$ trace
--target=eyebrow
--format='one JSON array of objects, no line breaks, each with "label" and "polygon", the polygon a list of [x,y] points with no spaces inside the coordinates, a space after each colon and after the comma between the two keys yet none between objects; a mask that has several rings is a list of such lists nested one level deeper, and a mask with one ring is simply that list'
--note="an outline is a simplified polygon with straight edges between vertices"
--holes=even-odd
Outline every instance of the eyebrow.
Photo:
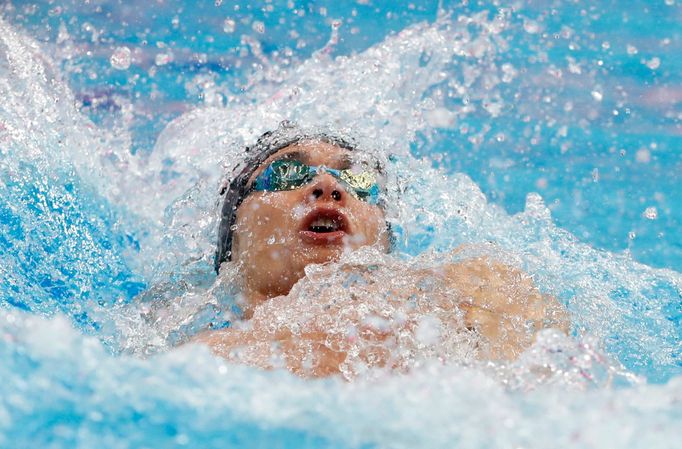
[{"label": "eyebrow", "polygon": [[339,169],[343,170],[348,169],[352,167],[353,163],[351,156],[349,154],[345,154],[340,158],[339,165]]},{"label": "eyebrow", "polygon": [[[292,151],[281,155],[272,160],[270,163],[281,160],[296,160],[310,166],[310,157],[308,153],[303,151]],[[343,154],[338,161],[338,169],[342,170],[351,168],[353,164],[353,160],[351,155],[347,154]]]},{"label": "eyebrow", "polygon": [[272,160],[271,163],[276,161],[283,160],[296,160],[301,162],[305,164],[309,164],[309,159],[308,155],[304,152],[300,151],[291,151],[293,152],[286,153],[279,156]]}]

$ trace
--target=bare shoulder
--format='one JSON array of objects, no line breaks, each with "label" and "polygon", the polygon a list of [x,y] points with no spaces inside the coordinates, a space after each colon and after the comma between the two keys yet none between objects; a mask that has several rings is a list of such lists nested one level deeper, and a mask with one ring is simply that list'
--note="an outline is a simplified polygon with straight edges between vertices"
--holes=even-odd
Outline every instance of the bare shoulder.
[{"label": "bare shoulder", "polygon": [[558,328],[567,333],[569,326],[568,315],[564,307],[554,296],[542,293],[538,288],[532,276],[520,269],[506,264],[488,257],[476,257],[445,265],[443,269],[443,274],[451,288],[456,289],[465,298],[465,302],[480,308],[510,315],[519,315],[536,322],[536,329],[550,327]]},{"label": "bare shoulder", "polygon": [[340,373],[339,365],[346,359],[346,353],[338,349],[334,350],[327,347],[330,336],[321,331],[305,332],[295,336],[288,332],[269,333],[250,330],[228,329],[208,331],[196,336],[190,343],[206,344],[213,353],[230,361],[241,363],[264,369],[286,368],[295,374],[305,377],[323,377]]},{"label": "bare shoulder", "polygon": [[218,355],[228,358],[235,349],[252,344],[254,339],[249,333],[232,328],[226,328],[217,330],[208,330],[194,336],[189,342],[191,344],[203,344],[208,346],[212,351]]},{"label": "bare shoulder", "polygon": [[531,277],[527,274],[519,269],[487,257],[476,257],[448,264],[443,267],[443,271],[448,281],[468,290],[489,287],[505,290],[512,288],[524,288],[528,293],[537,291]]}]

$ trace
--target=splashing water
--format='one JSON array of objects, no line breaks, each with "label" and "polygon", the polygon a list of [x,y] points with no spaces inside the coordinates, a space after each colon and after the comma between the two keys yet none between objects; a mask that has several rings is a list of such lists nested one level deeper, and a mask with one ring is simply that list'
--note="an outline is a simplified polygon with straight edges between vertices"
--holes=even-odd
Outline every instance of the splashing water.
[{"label": "splashing water", "polygon": [[[680,436],[682,388],[682,277],[674,270],[653,268],[634,261],[630,254],[595,249],[556,224],[541,195],[528,194],[523,211],[512,215],[488,198],[469,176],[437,168],[437,157],[418,159],[464,136],[473,151],[447,150],[446,157],[470,157],[489,134],[502,141],[543,139],[536,117],[545,115],[562,150],[578,119],[556,117],[555,110],[592,113],[593,103],[609,102],[609,86],[594,86],[582,96],[556,98],[542,89],[573,75],[599,82],[584,62],[569,55],[564,69],[541,60],[551,77],[531,77],[521,63],[506,56],[522,31],[531,47],[552,22],[501,8],[494,13],[441,14],[435,22],[412,25],[361,52],[336,55],[340,30],[334,21],[329,41],[295,64],[286,65],[266,54],[256,36],[268,32],[270,24],[255,20],[244,44],[260,67],[248,76],[241,94],[222,104],[224,91],[216,81],[202,79],[203,104],[173,119],[148,151],[131,151],[135,138],[125,106],[112,124],[95,124],[79,110],[79,104],[45,47],[0,17],[0,257],[0,379],[0,446],[112,447],[674,447]],[[386,160],[395,175],[388,216],[398,232],[397,254],[385,257],[363,251],[346,255],[336,264],[309,267],[295,303],[272,302],[267,308],[285,328],[323,326],[347,336],[344,314],[364,313],[364,323],[377,328],[399,324],[405,304],[387,304],[370,297],[364,310],[346,306],[331,322],[317,291],[326,291],[330,301],[351,301],[344,267],[361,266],[389,290],[410,279],[394,274],[409,267],[436,267],[451,249],[469,244],[529,273],[541,290],[562,300],[571,315],[572,337],[547,329],[515,363],[475,361],[476,341],[456,317],[431,305],[439,287],[433,284],[415,303],[431,312],[396,344],[398,374],[374,369],[362,338],[354,342],[343,370],[347,379],[302,380],[282,370],[263,371],[216,358],[199,346],[173,347],[201,329],[235,321],[238,268],[230,265],[216,280],[212,267],[221,186],[242,155],[244,146],[286,118],[307,127],[333,128],[356,138],[362,147]],[[133,48],[116,44],[106,58],[115,71],[126,72],[143,57]],[[155,71],[174,64],[183,55],[166,47],[156,47]],[[656,71],[670,61],[648,54],[641,65]],[[511,108],[509,91],[539,94]],[[232,36],[241,22],[221,16],[219,26]],[[514,136],[501,125],[517,119],[528,124]],[[566,26],[557,35],[579,42],[575,31]],[[502,156],[490,163],[515,170]],[[73,46],[64,27],[57,40]],[[645,48],[622,45],[633,57]],[[98,29],[83,27],[94,41]]]}]

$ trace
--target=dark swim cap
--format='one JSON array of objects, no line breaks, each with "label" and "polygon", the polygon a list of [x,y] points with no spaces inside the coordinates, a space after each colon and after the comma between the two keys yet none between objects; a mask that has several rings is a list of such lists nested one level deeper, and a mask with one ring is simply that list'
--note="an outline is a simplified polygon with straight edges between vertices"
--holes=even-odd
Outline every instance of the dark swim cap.
[{"label": "dark swim cap", "polygon": [[260,136],[255,144],[245,149],[247,159],[235,168],[233,176],[229,184],[224,187],[220,194],[225,194],[221,213],[217,246],[214,263],[215,271],[219,272],[220,266],[223,262],[231,260],[231,249],[237,209],[244,199],[247,193],[247,184],[252,175],[263,162],[278,151],[289,146],[300,142],[317,140],[326,142],[339,147],[350,150],[356,150],[356,146],[351,141],[322,132],[306,132],[291,122],[283,121],[276,130],[267,132]]}]

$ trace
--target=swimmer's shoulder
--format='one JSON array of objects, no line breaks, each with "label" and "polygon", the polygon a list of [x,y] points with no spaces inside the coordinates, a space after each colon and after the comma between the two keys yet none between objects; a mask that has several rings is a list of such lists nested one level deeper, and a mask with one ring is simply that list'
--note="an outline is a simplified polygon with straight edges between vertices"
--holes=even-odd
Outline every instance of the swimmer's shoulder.
[{"label": "swimmer's shoulder", "polygon": [[488,310],[504,310],[508,314],[521,316],[535,321],[538,329],[550,327],[558,329],[567,334],[570,330],[570,320],[569,315],[564,305],[551,294],[543,293],[536,284],[532,276],[525,271],[489,256],[479,256],[472,258],[464,259],[455,263],[447,264],[443,269],[448,284],[457,291],[471,303]]},{"label": "swimmer's shoulder", "polygon": [[248,334],[240,330],[230,327],[214,330],[206,330],[195,335],[186,344],[196,344],[208,346],[215,354],[227,357],[234,348],[245,345],[249,342]]}]

